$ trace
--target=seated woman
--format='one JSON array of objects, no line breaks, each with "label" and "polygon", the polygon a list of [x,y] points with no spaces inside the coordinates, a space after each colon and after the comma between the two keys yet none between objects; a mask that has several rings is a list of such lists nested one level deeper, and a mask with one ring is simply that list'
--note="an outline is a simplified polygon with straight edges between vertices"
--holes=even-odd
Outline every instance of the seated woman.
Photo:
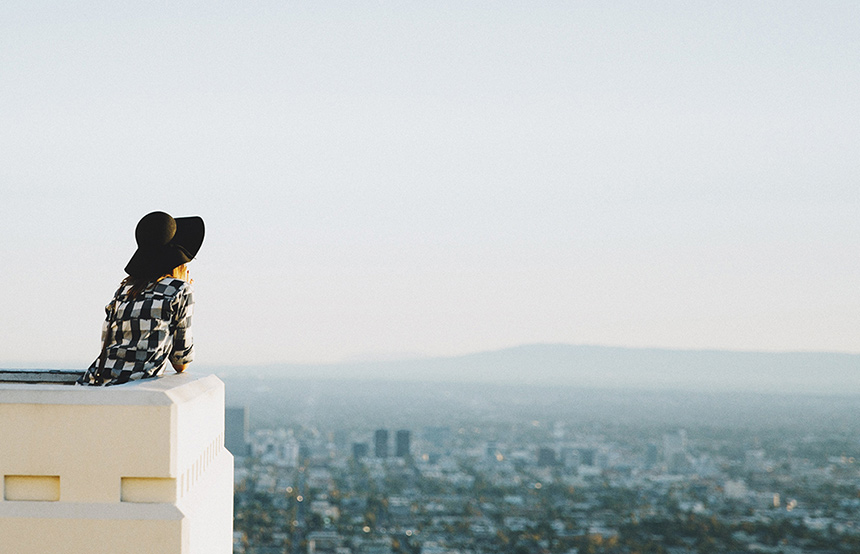
[{"label": "seated woman", "polygon": [[106,308],[106,317],[102,332],[103,344],[101,355],[92,364],[77,383],[87,385],[117,385],[133,380],[156,377],[164,372],[169,362],[176,372],[183,372],[193,357],[193,344],[191,329],[193,299],[191,285],[186,264],[196,256],[204,238],[204,223],[200,217],[174,218],[163,212],[153,212],[143,217],[137,225],[135,233],[138,248],[125,268],[127,275]]}]

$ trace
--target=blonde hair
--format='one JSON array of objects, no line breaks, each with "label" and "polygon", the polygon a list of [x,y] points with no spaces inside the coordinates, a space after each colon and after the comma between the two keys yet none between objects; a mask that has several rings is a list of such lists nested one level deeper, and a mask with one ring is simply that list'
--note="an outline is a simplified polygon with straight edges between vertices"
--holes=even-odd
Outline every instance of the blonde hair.
[{"label": "blonde hair", "polygon": [[189,281],[187,264],[182,264],[172,269],[170,273],[164,275],[162,278],[168,276],[185,281]]},{"label": "blonde hair", "polygon": [[165,274],[158,277],[142,277],[128,276],[122,281],[122,285],[131,287],[127,294],[130,299],[135,298],[148,287],[151,283],[159,281],[167,277],[188,281],[189,280],[187,264],[181,264]]}]

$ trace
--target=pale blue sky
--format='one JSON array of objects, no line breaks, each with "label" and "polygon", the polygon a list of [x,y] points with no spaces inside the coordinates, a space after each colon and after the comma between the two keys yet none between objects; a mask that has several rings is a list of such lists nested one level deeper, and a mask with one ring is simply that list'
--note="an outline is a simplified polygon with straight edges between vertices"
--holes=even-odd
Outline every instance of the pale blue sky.
[{"label": "pale blue sky", "polygon": [[149,210],[205,217],[208,237],[192,268],[197,295],[195,326],[199,363],[318,362],[408,354],[450,355],[536,342],[759,350],[824,350],[860,352],[860,99],[860,4],[853,2],[173,2],[43,2],[36,0],[0,4],[0,301],[0,367],[86,365],[97,353],[101,313],[134,249],[133,226]]}]

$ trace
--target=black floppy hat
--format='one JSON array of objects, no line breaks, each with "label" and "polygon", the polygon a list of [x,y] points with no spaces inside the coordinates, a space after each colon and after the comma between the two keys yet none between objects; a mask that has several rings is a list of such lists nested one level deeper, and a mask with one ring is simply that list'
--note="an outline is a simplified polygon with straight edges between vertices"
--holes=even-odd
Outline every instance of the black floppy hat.
[{"label": "black floppy hat", "polygon": [[205,230],[203,220],[198,216],[175,218],[164,212],[157,211],[146,215],[137,223],[135,236],[138,247],[125,268],[125,272],[134,277],[156,277],[168,272],[174,268],[190,261],[195,257],[203,242]]}]

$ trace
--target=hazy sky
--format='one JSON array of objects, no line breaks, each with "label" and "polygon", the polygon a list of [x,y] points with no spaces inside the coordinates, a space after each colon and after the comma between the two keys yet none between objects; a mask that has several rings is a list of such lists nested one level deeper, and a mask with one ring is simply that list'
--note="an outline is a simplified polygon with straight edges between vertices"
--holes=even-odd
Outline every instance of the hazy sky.
[{"label": "hazy sky", "polygon": [[410,354],[449,355],[537,342],[722,349],[860,351],[860,2],[839,2],[539,2],[326,2],[312,1],[160,2],[3,0],[0,14],[0,366],[84,367],[98,354],[100,320],[134,247],[136,220],[153,209],[205,218],[208,236],[192,268],[197,302],[194,323],[198,363],[319,362]]}]

